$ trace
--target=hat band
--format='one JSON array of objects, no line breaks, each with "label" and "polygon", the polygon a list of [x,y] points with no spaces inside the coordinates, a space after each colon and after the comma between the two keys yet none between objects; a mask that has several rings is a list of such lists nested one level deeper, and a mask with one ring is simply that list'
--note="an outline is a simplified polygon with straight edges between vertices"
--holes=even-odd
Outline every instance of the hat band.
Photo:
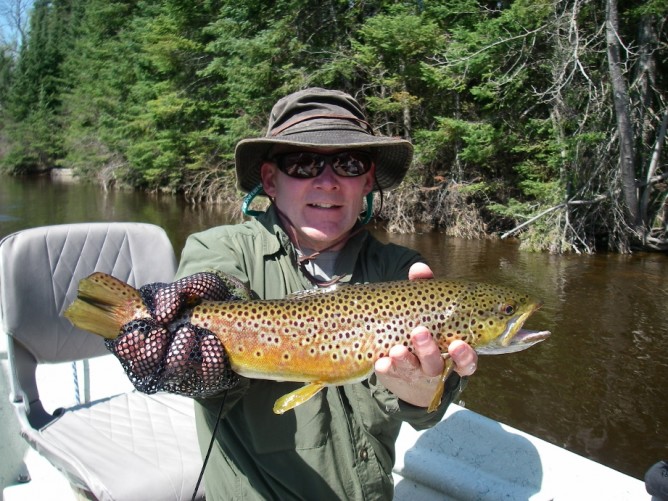
[{"label": "hat band", "polygon": [[341,119],[355,122],[359,125],[365,126],[370,135],[375,135],[372,126],[367,121],[347,115],[327,114],[323,114],[319,115],[311,115],[293,120],[288,122],[281,127],[272,131],[270,136],[276,136],[285,131],[285,130],[298,124],[306,121],[323,118],[330,119]]}]

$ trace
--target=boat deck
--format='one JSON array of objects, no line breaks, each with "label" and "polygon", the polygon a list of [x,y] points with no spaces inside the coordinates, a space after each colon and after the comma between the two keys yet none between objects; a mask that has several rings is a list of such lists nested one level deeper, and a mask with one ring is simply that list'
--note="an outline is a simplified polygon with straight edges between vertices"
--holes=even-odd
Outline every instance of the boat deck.
[{"label": "boat deck", "polygon": [[[650,500],[643,482],[459,406],[452,405],[441,423],[430,430],[418,432],[405,425],[397,442],[397,459],[394,470],[396,489],[395,499],[403,501],[460,500],[606,500],[635,501]],[[8,400],[9,390],[5,339],[0,339],[0,393],[2,397],[0,420],[4,424],[0,432],[0,486],[4,501],[21,501],[43,499],[78,499],[64,477],[47,462],[27,446],[20,437],[13,410]],[[116,360],[109,356],[93,360],[86,370],[87,387],[79,390],[82,395],[94,399],[130,389],[130,384]],[[50,367],[41,377],[42,395],[59,396],[53,400],[63,403],[62,394],[74,394],[71,364]]]}]

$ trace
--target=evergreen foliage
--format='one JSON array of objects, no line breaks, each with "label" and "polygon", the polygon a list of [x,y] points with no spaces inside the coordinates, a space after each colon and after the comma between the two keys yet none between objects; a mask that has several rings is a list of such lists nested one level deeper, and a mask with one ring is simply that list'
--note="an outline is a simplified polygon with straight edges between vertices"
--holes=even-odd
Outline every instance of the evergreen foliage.
[{"label": "evergreen foliage", "polygon": [[16,57],[4,50],[0,58],[1,166],[14,175],[69,166],[82,178],[104,183],[180,193],[197,202],[239,199],[234,187],[233,152],[238,139],[262,135],[269,109],[279,96],[313,84],[348,91],[362,101],[379,133],[410,138],[416,146],[416,160],[402,188],[384,195],[383,217],[394,231],[413,231],[417,225],[467,237],[495,234],[518,235],[526,248],[556,252],[630,251],[633,247],[668,249],[668,179],[665,142],[668,111],[666,78],[668,1],[568,0],[519,0],[509,1],[457,0],[411,1],[278,0],[274,2],[213,0],[34,0],[27,37]]}]

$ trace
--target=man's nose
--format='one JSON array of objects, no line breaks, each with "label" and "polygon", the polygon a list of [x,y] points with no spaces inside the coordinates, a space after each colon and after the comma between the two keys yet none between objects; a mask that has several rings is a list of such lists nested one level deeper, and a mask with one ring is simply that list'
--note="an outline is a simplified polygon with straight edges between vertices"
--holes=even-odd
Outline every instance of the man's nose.
[{"label": "man's nose", "polygon": [[315,178],[316,184],[324,187],[335,186],[339,186],[339,177],[334,171],[332,167],[331,162],[328,161],[325,165],[325,167],[321,174]]}]

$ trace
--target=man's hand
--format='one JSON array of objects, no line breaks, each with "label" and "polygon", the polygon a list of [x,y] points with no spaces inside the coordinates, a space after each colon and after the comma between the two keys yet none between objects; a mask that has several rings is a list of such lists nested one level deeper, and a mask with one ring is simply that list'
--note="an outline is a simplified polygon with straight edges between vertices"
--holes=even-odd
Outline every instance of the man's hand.
[{"label": "man's hand", "polygon": [[[398,397],[408,403],[422,407],[428,407],[436,391],[439,379],[443,371],[444,362],[439,349],[426,327],[418,326],[411,333],[413,353],[406,347],[402,345],[397,345],[391,348],[388,355],[376,361],[375,369],[379,382]],[[448,352],[455,364],[455,371],[462,376],[470,376],[476,371],[478,354],[466,343],[462,341],[453,341],[449,346]],[[425,263],[416,263],[409,269],[409,280],[434,278],[432,270]]]}]

